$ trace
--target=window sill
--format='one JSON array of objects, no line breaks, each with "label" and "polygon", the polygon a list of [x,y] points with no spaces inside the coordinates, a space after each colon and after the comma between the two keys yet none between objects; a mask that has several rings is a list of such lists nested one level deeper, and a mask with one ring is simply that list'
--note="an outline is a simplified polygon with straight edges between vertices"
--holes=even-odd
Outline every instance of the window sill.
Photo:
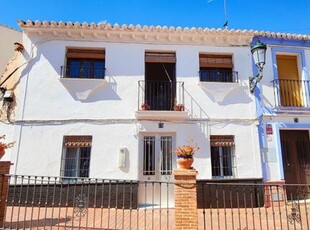
[{"label": "window sill", "polygon": [[88,97],[98,89],[102,87],[107,83],[106,79],[93,79],[73,78],[59,78],[59,80],[70,93],[73,96],[79,100],[83,101],[88,99]]},{"label": "window sill", "polygon": [[301,114],[305,113],[305,114],[310,112],[310,107],[301,107],[295,106],[297,107],[281,106],[275,106],[277,107],[273,107],[274,111],[278,114],[288,113],[295,114]]},{"label": "window sill", "polygon": [[135,111],[135,115],[138,120],[142,119],[151,120],[185,120],[189,118],[189,115],[187,111],[163,111],[145,110]]},{"label": "window sill", "polygon": [[246,88],[246,86],[243,86],[236,82],[201,82],[201,80],[198,84],[210,97],[213,101],[218,103],[223,101],[228,94],[236,90],[241,90],[242,88]]}]

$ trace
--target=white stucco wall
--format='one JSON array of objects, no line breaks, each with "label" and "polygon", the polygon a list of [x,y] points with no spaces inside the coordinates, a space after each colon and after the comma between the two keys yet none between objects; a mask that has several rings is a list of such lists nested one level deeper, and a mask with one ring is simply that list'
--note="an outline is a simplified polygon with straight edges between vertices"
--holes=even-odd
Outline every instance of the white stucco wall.
[{"label": "white stucco wall", "polygon": [[[11,159],[15,164],[12,168],[12,173],[42,175],[59,176],[62,150],[63,135],[93,135],[93,142],[91,156],[90,177],[96,177],[130,179],[139,179],[138,167],[141,161],[139,145],[139,137],[143,132],[156,133],[174,133],[176,137],[176,146],[185,144],[188,139],[193,138],[201,148],[195,158],[194,166],[199,172],[198,177],[202,179],[211,178],[211,165],[209,135],[235,135],[235,162],[237,169],[236,178],[261,178],[260,159],[257,129],[255,120],[256,116],[254,97],[249,93],[247,83],[252,71],[249,47],[233,47],[192,45],[168,45],[70,41],[46,41],[33,44],[38,39],[25,37],[24,43],[26,48],[24,55],[26,61],[32,57],[32,45],[35,45],[33,59],[22,73],[20,85],[20,94],[26,96],[18,98],[19,109],[16,117],[17,123],[14,137],[17,141],[19,147],[14,149]],[[199,120],[199,110],[191,115],[198,120],[172,121],[163,121],[166,126],[162,129],[158,129],[158,121],[137,121],[135,117],[138,101],[138,80],[144,80],[144,54],[146,50],[175,51],[177,59],[176,68],[177,81],[184,81],[186,90],[190,95],[185,94],[185,107],[190,108],[190,98],[194,98],[196,102],[207,114],[203,120]],[[99,88],[84,101],[79,100],[73,95],[70,86],[63,84],[60,79],[60,67],[65,65],[65,53],[66,47],[94,47],[105,48],[107,84]],[[228,91],[220,82],[207,89],[199,84],[199,52],[233,54],[234,70],[239,72],[240,83],[230,83]],[[127,146],[129,156],[127,166],[122,169],[118,168],[118,157],[119,147]],[[222,100],[216,102],[211,94],[221,92]]]},{"label": "white stucco wall", "polygon": [[[29,78],[28,90],[26,101],[25,119],[53,119],[96,118],[134,118],[134,114],[137,104],[137,94],[138,80],[144,80],[144,54],[145,50],[154,50],[175,51],[177,56],[176,71],[177,81],[185,81],[185,88],[203,108],[208,113],[209,117],[226,118],[255,118],[255,108],[252,95],[248,93],[246,86],[248,77],[251,73],[251,60],[249,57],[249,51],[247,47],[214,47],[194,46],[189,48],[186,46],[131,44],[117,43],[119,44],[106,43],[102,43],[58,41],[51,41],[39,45],[39,50],[33,61],[28,65],[29,73],[22,78]],[[72,97],[69,90],[60,82],[60,67],[65,65],[65,51],[67,46],[76,47],[96,47],[105,48],[106,52],[106,64],[108,84],[100,88],[85,101],[79,101]],[[199,67],[199,52],[222,53],[229,53],[234,55],[234,69],[239,72],[240,85],[244,87],[227,94],[223,101],[219,103],[214,103],[207,93],[203,91],[203,88],[198,86],[199,79],[198,75]],[[44,100],[40,97],[36,95],[44,95]],[[66,110],[62,110],[64,103],[66,106]],[[222,83],[218,83],[219,89]],[[42,109],[47,112],[42,113]]]},{"label": "white stucco wall", "polygon": [[[0,141],[6,143],[14,142],[14,126],[12,124],[0,122],[0,136],[6,135],[4,141],[2,138]],[[13,149],[10,148],[5,150],[5,154],[1,160],[2,161],[10,161],[12,158],[12,153]]]}]

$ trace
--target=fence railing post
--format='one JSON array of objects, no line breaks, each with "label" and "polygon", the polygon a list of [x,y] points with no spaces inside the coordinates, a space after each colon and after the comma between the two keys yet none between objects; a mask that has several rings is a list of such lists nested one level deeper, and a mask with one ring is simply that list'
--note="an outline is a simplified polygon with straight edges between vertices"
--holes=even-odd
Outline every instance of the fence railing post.
[{"label": "fence railing post", "polygon": [[182,169],[177,169],[173,172],[175,184],[174,196],[175,194],[175,229],[178,230],[184,229],[189,230],[194,230],[198,229],[197,203],[197,190],[196,177],[198,173],[195,169],[190,169],[186,170]]},{"label": "fence railing post", "polygon": [[7,197],[9,185],[9,176],[5,174],[9,174],[11,162],[9,161],[1,161],[0,164],[0,228],[4,227],[5,218],[6,204]]}]

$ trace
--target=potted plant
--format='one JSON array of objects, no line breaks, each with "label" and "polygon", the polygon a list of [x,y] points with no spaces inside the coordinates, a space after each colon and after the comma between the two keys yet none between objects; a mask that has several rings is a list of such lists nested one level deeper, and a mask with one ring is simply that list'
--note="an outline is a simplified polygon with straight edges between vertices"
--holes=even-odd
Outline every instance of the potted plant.
[{"label": "potted plant", "polygon": [[178,104],[174,106],[174,110],[177,111],[184,111],[185,109],[184,105],[182,104]]},{"label": "potted plant", "polygon": [[5,152],[5,149],[12,148],[14,146],[14,142],[4,143],[6,142],[1,141],[1,139],[3,140],[5,139],[5,135],[1,136],[0,137],[0,159],[4,156]]},{"label": "potted plant", "polygon": [[150,106],[146,103],[148,102],[146,102],[142,104],[141,107],[142,110],[150,110]]},{"label": "potted plant", "polygon": [[186,145],[178,146],[176,150],[177,162],[180,168],[183,169],[190,169],[193,162],[194,161],[193,156],[195,153],[195,152],[199,150],[199,148],[196,143],[194,145],[192,140],[189,140]]}]

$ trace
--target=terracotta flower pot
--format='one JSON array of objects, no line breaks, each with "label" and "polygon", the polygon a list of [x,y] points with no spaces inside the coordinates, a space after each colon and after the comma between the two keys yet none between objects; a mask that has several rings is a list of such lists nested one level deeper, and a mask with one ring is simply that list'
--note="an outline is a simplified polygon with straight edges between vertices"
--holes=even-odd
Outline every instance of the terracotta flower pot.
[{"label": "terracotta flower pot", "polygon": [[5,149],[1,148],[0,151],[0,159],[4,156],[5,152]]},{"label": "terracotta flower pot", "polygon": [[193,163],[194,159],[192,158],[179,158],[178,157],[177,162],[179,166],[179,168],[184,169],[190,169]]}]

